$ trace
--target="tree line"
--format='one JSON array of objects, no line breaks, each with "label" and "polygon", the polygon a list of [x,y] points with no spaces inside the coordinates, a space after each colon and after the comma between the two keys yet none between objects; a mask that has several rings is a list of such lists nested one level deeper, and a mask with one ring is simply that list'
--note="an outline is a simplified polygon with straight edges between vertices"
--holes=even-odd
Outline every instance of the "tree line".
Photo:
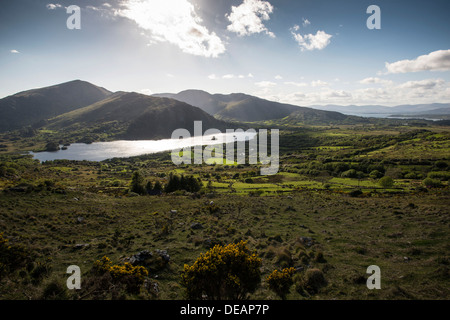
[{"label": "tree line", "polygon": [[135,171],[132,176],[130,187],[130,191],[142,195],[158,195],[164,192],[169,193],[174,192],[180,190],[184,190],[188,192],[197,192],[201,190],[202,184],[201,180],[196,178],[192,176],[184,176],[183,174],[179,175],[171,173],[169,176],[167,183],[163,186],[159,180],[154,181],[156,182],[149,181],[145,182],[145,179],[141,172]]}]

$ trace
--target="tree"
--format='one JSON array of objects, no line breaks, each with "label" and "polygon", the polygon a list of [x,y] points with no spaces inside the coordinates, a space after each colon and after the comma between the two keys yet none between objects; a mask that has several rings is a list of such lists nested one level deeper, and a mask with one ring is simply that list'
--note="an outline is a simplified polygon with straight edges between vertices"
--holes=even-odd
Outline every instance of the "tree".
[{"label": "tree", "polygon": [[192,266],[185,265],[182,275],[182,284],[187,290],[188,299],[201,299],[206,295],[207,299],[215,300],[230,299],[234,300],[246,298],[248,294],[255,291],[261,280],[260,268],[261,266],[261,259],[257,257],[256,253],[249,250],[246,245],[246,242],[242,241],[236,244],[229,244],[226,246],[216,245],[204,254],[201,254]]},{"label": "tree", "polygon": [[146,190],[148,194],[152,193],[153,189],[153,185],[151,181],[148,181],[145,187]]},{"label": "tree", "polygon": [[394,181],[391,177],[387,176],[383,176],[378,182],[378,183],[381,187],[386,188],[384,189],[390,188],[394,185]]},{"label": "tree", "polygon": [[132,179],[130,189],[131,191],[141,195],[146,194],[146,190],[144,186],[144,179],[142,175],[139,171],[135,171],[132,176]]},{"label": "tree", "polygon": [[159,193],[161,193],[163,189],[163,188],[160,182],[157,180],[154,185],[153,187],[153,191]]}]

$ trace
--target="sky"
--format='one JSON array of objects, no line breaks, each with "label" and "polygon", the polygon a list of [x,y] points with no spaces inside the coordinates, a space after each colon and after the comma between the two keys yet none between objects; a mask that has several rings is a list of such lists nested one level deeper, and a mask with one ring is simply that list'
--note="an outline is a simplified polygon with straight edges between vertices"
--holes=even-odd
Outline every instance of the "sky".
[{"label": "sky", "polygon": [[[275,101],[303,106],[335,104],[340,105],[366,105],[377,104],[391,106],[403,104],[450,103],[450,0],[419,1],[413,0],[140,0],[2,0],[0,7],[0,98],[25,90],[47,86],[78,79],[87,81],[112,91],[133,91],[146,94],[161,93],[176,93],[189,88],[224,94],[242,92]],[[75,12],[70,10],[72,5],[80,8],[78,20]],[[376,5],[380,11],[367,10],[372,5]],[[80,29],[72,28],[78,21]]]}]

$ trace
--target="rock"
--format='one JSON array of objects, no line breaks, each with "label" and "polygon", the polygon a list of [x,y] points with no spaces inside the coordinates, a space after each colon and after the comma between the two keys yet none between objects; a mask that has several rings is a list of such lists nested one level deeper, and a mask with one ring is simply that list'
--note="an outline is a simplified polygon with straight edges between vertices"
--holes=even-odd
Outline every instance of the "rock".
[{"label": "rock", "polygon": [[170,210],[170,213],[173,214],[177,214],[177,210]]},{"label": "rock", "polygon": [[78,218],[77,216],[77,221],[78,223],[82,223],[84,220],[84,218],[80,216]]},{"label": "rock", "polygon": [[193,230],[199,229],[203,229],[203,225],[197,222],[195,222],[190,225],[191,229],[195,229]]},{"label": "rock", "polygon": [[300,237],[299,240],[300,242],[308,247],[312,246],[314,243],[313,239],[310,237]]},{"label": "rock", "polygon": [[143,263],[148,259],[152,257],[153,257],[153,255],[150,251],[146,250],[144,250],[134,255],[129,258],[129,262],[134,265]]},{"label": "rock", "polygon": [[155,251],[166,263],[170,261],[170,255],[168,254],[166,250],[162,250],[156,249]]},{"label": "rock", "polygon": [[74,250],[79,250],[85,248],[87,248],[91,245],[87,244],[75,244],[73,247]]}]

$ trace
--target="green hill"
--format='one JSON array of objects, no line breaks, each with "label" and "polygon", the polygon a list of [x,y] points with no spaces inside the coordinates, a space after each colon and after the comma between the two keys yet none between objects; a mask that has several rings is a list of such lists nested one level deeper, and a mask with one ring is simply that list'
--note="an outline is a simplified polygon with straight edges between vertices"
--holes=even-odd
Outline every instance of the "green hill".
[{"label": "green hill", "polygon": [[50,120],[47,128],[54,130],[75,131],[81,129],[95,131],[102,130],[114,135],[118,138],[127,139],[146,139],[169,138],[174,130],[180,128],[186,129],[193,134],[194,121],[202,121],[203,130],[214,128],[221,130],[226,129],[226,123],[216,119],[200,109],[174,99],[154,97],[132,92],[117,92],[107,98],[89,106],[60,115]]},{"label": "green hill", "polygon": [[324,111],[311,108],[303,107],[271,101],[245,94],[239,93],[235,93],[226,95],[222,94],[210,94],[204,91],[198,90],[186,90],[176,94],[167,93],[153,95],[156,96],[173,98],[190,104],[198,107],[212,115],[216,118],[225,120],[242,121],[248,122],[281,119],[292,115],[289,121],[297,119],[303,121],[306,119],[309,121],[317,120],[321,123],[329,121],[342,120],[348,118],[345,115],[335,112]]},{"label": "green hill", "polygon": [[104,99],[112,93],[105,89],[84,81],[75,80],[69,82],[47,87],[25,91],[0,99],[0,132],[11,130],[19,129],[25,126],[32,126],[41,125],[47,119],[91,104]]}]

